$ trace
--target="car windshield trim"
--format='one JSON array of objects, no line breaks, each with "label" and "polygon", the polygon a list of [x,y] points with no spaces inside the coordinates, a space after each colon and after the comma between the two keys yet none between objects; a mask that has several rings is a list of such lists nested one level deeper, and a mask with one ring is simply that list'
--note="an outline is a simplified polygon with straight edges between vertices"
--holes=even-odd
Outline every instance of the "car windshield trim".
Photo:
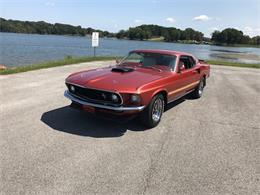
[{"label": "car windshield trim", "polygon": [[[177,57],[174,55],[160,53],[146,52],[131,52],[119,62],[118,65],[122,65],[122,66],[130,64],[135,64],[143,66],[141,67],[146,67],[163,66],[168,67],[172,69],[174,69],[176,65],[176,61]],[[156,68],[157,70],[160,68]]]}]

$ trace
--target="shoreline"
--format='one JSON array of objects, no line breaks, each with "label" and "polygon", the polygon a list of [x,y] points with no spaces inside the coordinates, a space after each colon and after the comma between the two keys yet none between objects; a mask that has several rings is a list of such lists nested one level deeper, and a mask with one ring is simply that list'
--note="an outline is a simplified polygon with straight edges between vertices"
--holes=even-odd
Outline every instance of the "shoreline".
[{"label": "shoreline", "polygon": [[[21,66],[9,68],[7,67],[6,69],[0,70],[0,75],[5,75],[14,74],[18,73],[31,71],[35,70],[44,69],[61,66],[72,65],[73,65],[85,62],[103,61],[107,61],[116,60],[117,57],[113,56],[102,56],[100,57],[67,57],[61,60],[52,61],[48,61],[25,66]],[[216,60],[204,60],[211,65],[231,66],[235,67],[250,68],[254,68],[258,69],[260,68],[260,64],[249,64],[241,63],[231,62]]]},{"label": "shoreline", "polygon": [[70,57],[70,56],[60,60],[50,61],[43,62],[29,65],[20,66],[14,67],[9,67],[11,68],[6,67],[6,69],[0,70],[0,75],[5,75],[14,74],[18,73],[31,71],[35,70],[46,69],[54,67],[56,67],[68,65],[72,65],[81,63],[86,62],[103,61],[107,61],[114,60],[117,58],[112,56],[94,57]]},{"label": "shoreline", "polygon": [[[180,41],[182,40],[172,42],[168,42],[161,39],[153,38],[145,40],[131,39],[124,38],[120,39],[119,39],[115,37],[107,37],[103,36],[105,37],[100,37],[100,39],[110,39],[121,40],[134,41],[149,42],[168,43],[172,43],[185,44],[192,45],[190,44],[199,45],[206,45],[224,47],[233,47],[237,48],[241,47],[246,48],[260,48],[260,45],[238,44],[230,44],[232,45],[224,44],[216,44],[211,42],[205,43],[197,43],[190,41],[186,40]],[[61,35],[57,34],[46,34],[28,33],[24,33],[8,32],[4,32],[0,31],[0,33],[18,34],[29,35],[49,36],[58,36],[73,37],[90,38],[91,40],[91,34],[88,34],[84,36],[68,34]]]}]

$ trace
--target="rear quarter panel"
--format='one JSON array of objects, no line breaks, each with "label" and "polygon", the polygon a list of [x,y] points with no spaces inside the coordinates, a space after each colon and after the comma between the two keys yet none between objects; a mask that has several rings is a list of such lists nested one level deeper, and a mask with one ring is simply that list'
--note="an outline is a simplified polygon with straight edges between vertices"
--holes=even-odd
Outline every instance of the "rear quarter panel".
[{"label": "rear quarter panel", "polygon": [[207,79],[210,75],[210,65],[204,61],[202,60],[198,60],[198,66],[200,66],[201,74],[202,76],[206,76]]}]

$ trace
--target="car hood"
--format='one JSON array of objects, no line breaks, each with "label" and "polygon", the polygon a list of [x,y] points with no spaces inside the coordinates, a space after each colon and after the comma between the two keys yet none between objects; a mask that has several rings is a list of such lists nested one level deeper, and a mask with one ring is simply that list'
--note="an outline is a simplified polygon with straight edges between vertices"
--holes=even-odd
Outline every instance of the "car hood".
[{"label": "car hood", "polygon": [[115,91],[124,92],[135,92],[142,86],[164,77],[169,74],[169,73],[152,69],[137,67],[133,68],[133,71],[127,72],[115,72],[111,71],[113,67],[106,68],[101,68],[75,73],[69,76],[66,80],[66,82],[86,87],[98,89],[103,90]]}]

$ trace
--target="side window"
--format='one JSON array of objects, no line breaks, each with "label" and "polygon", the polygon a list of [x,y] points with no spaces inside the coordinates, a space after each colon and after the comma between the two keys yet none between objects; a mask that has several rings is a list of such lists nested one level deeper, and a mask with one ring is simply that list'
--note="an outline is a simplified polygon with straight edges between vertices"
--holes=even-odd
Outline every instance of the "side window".
[{"label": "side window", "polygon": [[191,67],[191,63],[188,56],[181,56],[179,62],[179,66],[180,66],[184,65],[185,67],[185,69],[189,69]]},{"label": "side window", "polygon": [[190,67],[191,69],[194,65],[195,66],[196,63],[193,57],[189,56],[188,58],[189,58],[190,63]]}]

